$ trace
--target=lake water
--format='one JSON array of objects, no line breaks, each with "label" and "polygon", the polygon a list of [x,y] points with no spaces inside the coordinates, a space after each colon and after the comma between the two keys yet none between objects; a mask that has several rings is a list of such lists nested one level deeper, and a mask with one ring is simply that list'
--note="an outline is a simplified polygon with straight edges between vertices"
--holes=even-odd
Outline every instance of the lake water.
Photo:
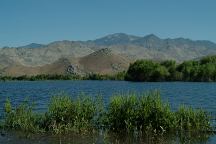
[{"label": "lake water", "polygon": [[[16,105],[23,101],[27,98],[35,102],[37,111],[45,111],[47,104],[52,96],[57,94],[63,92],[73,97],[75,97],[81,93],[89,94],[87,95],[91,96],[95,96],[99,94],[103,96],[105,102],[108,102],[110,97],[111,96],[116,93],[122,93],[133,92],[142,93],[151,90],[159,90],[161,93],[162,99],[169,102],[174,110],[181,104],[183,104],[197,108],[202,108],[209,112],[214,116],[216,115],[216,83],[206,83],[192,82],[194,83],[186,82],[152,82],[140,83],[121,81],[31,81],[12,81],[10,82],[0,82],[0,111],[1,117],[3,114],[3,106],[5,101],[7,97],[10,98],[13,104]],[[210,143],[215,140],[216,144],[216,139],[213,135],[208,142]]]}]

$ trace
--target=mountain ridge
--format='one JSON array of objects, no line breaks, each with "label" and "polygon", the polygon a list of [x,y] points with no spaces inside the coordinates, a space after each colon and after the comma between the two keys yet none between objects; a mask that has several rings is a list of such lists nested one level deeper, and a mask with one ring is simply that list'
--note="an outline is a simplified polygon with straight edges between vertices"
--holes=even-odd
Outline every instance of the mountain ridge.
[{"label": "mountain ridge", "polygon": [[76,41],[72,40],[63,40],[50,42],[47,44],[34,43],[34,42],[23,46],[15,47],[3,46],[5,47],[0,47],[0,49],[3,48],[37,48],[52,44],[52,43],[65,42],[81,42],[79,43],[87,42],[85,43],[90,42],[95,42],[100,41],[104,39],[110,39],[116,37],[128,37],[128,39],[133,39],[148,38],[152,38],[152,37],[162,40],[181,40],[197,42],[204,42],[214,44],[216,45],[216,42],[213,42],[209,40],[195,40],[188,38],[179,37],[175,38],[161,38],[154,34],[153,33],[145,35],[146,36],[138,36],[130,34],[122,33],[113,33],[115,34],[111,34],[98,38],[97,38],[94,40],[85,40],[87,41],[79,40]]},{"label": "mountain ridge", "polygon": [[[103,68],[109,69],[109,73],[116,72],[115,70],[110,67],[111,63],[114,65],[119,63],[123,63],[125,60],[127,64],[124,63],[123,68],[120,68],[119,71],[126,69],[126,65],[135,60],[140,59],[167,60],[168,59],[176,60],[178,62],[186,60],[194,59],[205,56],[210,55],[216,54],[216,44],[213,42],[205,40],[194,40],[182,38],[175,38],[173,39],[169,38],[163,39],[153,34],[151,34],[144,36],[138,36],[130,35],[123,33],[115,33],[94,40],[82,41],[71,41],[67,40],[59,41],[55,41],[45,45],[33,43],[25,46],[12,48],[0,48],[0,73],[5,70],[9,69],[12,65],[12,63],[16,63],[26,68],[22,69],[28,69],[35,67],[42,67],[48,64],[50,68],[55,66],[51,65],[62,58],[68,59],[72,65],[76,65],[80,68],[79,72],[82,73],[82,72],[87,73],[88,70],[99,73],[104,72]],[[108,65],[105,67],[101,66],[101,69],[94,70],[88,67],[92,65],[87,61],[83,62],[79,59],[91,60],[91,62],[100,65],[98,62],[103,62]],[[103,52],[108,52],[111,57],[106,57]],[[96,54],[98,52],[100,53],[100,57],[96,56],[92,56],[92,54]],[[117,61],[110,61],[109,58],[115,59]]]}]

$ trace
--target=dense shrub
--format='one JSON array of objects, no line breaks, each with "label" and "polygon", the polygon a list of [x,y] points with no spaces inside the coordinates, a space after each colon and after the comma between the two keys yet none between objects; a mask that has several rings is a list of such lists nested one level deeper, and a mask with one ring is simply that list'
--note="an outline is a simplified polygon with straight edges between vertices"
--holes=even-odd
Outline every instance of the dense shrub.
[{"label": "dense shrub", "polygon": [[155,61],[149,60],[137,60],[135,63],[131,64],[126,74],[126,80],[133,81],[208,81],[216,81],[216,56],[208,56],[206,57],[205,57],[200,60],[195,60],[185,61],[179,64],[176,64],[176,62],[172,60],[170,60],[164,61],[160,63]]},{"label": "dense shrub", "polygon": [[126,80],[139,81],[162,81],[166,79],[166,78],[169,74],[168,70],[163,66],[156,62],[149,60],[137,60],[135,63],[131,64],[130,65],[126,75]]}]

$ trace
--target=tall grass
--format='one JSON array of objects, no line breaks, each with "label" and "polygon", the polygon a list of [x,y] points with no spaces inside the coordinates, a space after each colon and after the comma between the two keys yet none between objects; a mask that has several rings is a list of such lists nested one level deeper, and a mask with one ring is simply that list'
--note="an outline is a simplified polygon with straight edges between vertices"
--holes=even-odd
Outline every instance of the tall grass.
[{"label": "tall grass", "polygon": [[43,129],[44,127],[46,131],[52,131],[56,133],[60,133],[65,130],[66,130],[71,127],[71,123],[73,123],[74,110],[73,107],[73,102],[70,98],[65,96],[60,97],[56,97],[56,96],[52,98],[48,107],[48,112],[45,113],[44,121],[43,125]]},{"label": "tall grass", "polygon": [[174,132],[194,131],[207,132],[211,131],[210,118],[208,114],[202,110],[193,109],[182,105],[177,111],[172,111],[169,104],[162,101],[159,92],[156,91],[138,95],[134,93],[123,95],[115,95],[111,97],[109,104],[105,106],[102,97],[93,98],[88,96],[82,95],[75,99],[73,99],[66,95],[54,96],[49,103],[47,112],[39,115],[33,112],[31,103],[25,102],[14,109],[9,100],[6,101],[5,106],[5,116],[3,126],[4,128],[8,129],[32,132],[41,132],[64,133],[66,132],[87,133],[97,132],[102,129],[109,132],[116,132],[121,133],[123,132],[132,133],[136,132],[141,133],[149,133],[160,134]]},{"label": "tall grass", "polygon": [[31,104],[27,101],[24,102],[17,107],[15,108],[13,108],[9,100],[10,99],[7,99],[5,105],[5,113],[6,111],[4,123],[4,128],[7,128],[13,130],[20,130],[26,132],[33,132],[40,131],[39,124],[41,116],[37,114],[32,111],[32,105],[34,104]]},{"label": "tall grass", "polygon": [[185,130],[189,131],[193,130],[200,131],[206,131],[211,130],[210,121],[210,116],[204,111],[200,109],[196,110],[192,109],[191,107],[187,107],[183,105],[182,105],[175,114],[176,114],[176,124],[178,129],[181,130]]},{"label": "tall grass", "polygon": [[153,92],[151,93],[145,94],[139,97],[134,94],[123,96],[125,95],[115,96],[112,98],[108,108],[108,120],[110,125],[110,129],[116,131],[125,131],[123,130],[132,131],[140,131],[147,132],[151,131],[160,132],[166,130],[170,130],[174,128],[175,126],[175,114],[171,111],[170,107],[167,103],[163,103],[158,92]]},{"label": "tall grass", "polygon": [[42,126],[44,127],[46,131],[51,131],[55,133],[59,133],[71,131],[79,133],[93,132],[96,128],[95,124],[100,119],[97,119],[100,109],[99,99],[92,99],[91,97],[87,97],[87,96],[82,95],[75,99],[71,99],[70,97],[66,96],[56,96],[52,98],[48,107],[48,112],[45,113],[44,125]]}]

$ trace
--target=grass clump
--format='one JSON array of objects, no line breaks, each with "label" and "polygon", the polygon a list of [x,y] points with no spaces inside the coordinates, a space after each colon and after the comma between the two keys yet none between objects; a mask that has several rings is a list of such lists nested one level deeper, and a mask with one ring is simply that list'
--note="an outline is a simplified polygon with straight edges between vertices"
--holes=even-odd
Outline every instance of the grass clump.
[{"label": "grass clump", "polygon": [[156,91],[156,92],[149,93],[140,97],[138,100],[139,104],[139,109],[138,125],[141,125],[141,130],[145,131],[150,130],[156,132],[160,132],[172,130],[175,126],[174,119],[175,121],[175,116],[173,112],[172,112],[169,104],[164,102],[162,102],[159,92]]},{"label": "grass clump", "polygon": [[89,131],[93,131],[94,129],[94,123],[95,123],[94,119],[96,116],[97,112],[97,108],[96,101],[95,101],[89,97],[81,96],[82,97],[78,97],[74,104],[75,108],[74,119],[74,125],[75,129],[82,133],[88,132]]},{"label": "grass clump", "polygon": [[121,95],[119,96],[115,96],[112,98],[108,108],[108,122],[110,127],[109,128],[114,131],[125,131],[125,130],[130,132],[133,131],[139,131],[146,132],[153,131],[157,132],[167,130],[174,128],[174,122],[175,116],[173,112],[171,110],[169,105],[165,103],[162,102],[160,96],[158,92],[153,92],[151,93],[145,94],[141,96],[136,96],[135,94],[131,94],[126,96]]},{"label": "grass clump", "polygon": [[176,124],[178,129],[181,130],[185,130],[190,131],[194,130],[199,131],[212,131],[212,129],[210,125],[210,116],[204,111],[200,109],[192,109],[191,107],[187,107],[183,105],[182,105],[175,114],[176,114]]},{"label": "grass clump", "polygon": [[125,95],[115,95],[111,98],[109,103],[105,107],[101,97],[94,98],[83,95],[75,99],[73,99],[65,95],[54,96],[49,103],[47,112],[39,115],[34,113],[31,103],[25,102],[14,109],[9,100],[6,101],[5,106],[5,115],[3,127],[8,129],[33,132],[42,132],[63,133],[72,132],[84,134],[87,133],[98,132],[102,129],[109,132],[128,133],[135,133],[133,132],[143,133],[164,134],[162,133],[193,131],[208,132],[212,130],[210,123],[210,118],[208,114],[202,110],[193,109],[189,107],[182,106],[176,111],[172,111],[170,105],[162,101],[158,91],[156,91],[143,94],[138,96],[138,95],[134,93]]},{"label": "grass clump", "polygon": [[136,124],[136,115],[138,114],[137,107],[137,97],[133,95],[129,96],[125,96],[121,95],[119,96],[113,96],[108,107],[107,113],[107,117],[109,129],[113,131],[128,130],[133,129]]},{"label": "grass clump", "polygon": [[40,121],[40,115],[33,113],[32,108],[32,104],[29,104],[28,101],[23,102],[22,104],[15,108],[13,108],[9,99],[7,99],[5,105],[5,113],[4,128],[14,130],[20,130],[26,132],[37,132],[40,130],[38,122],[39,123]]},{"label": "grass clump", "polygon": [[68,132],[70,131],[80,133],[85,133],[94,131],[96,129],[95,126],[97,115],[99,111],[98,109],[99,107],[98,100],[85,96],[80,96],[76,99],[72,99],[68,96],[56,96],[52,98],[48,108],[48,112],[46,113],[45,114],[44,124],[43,128],[44,127],[46,131],[50,131],[56,133]]},{"label": "grass clump", "polygon": [[52,131],[55,133],[59,133],[70,128],[70,125],[73,121],[73,115],[74,117],[73,110],[73,103],[71,99],[69,97],[65,96],[59,97],[56,96],[52,98],[48,107],[48,111],[49,112],[45,113],[43,127],[44,127],[46,131]]},{"label": "grass clump", "polygon": [[144,133],[153,133],[176,132],[191,131],[198,132],[196,131],[205,132],[213,131],[210,122],[210,116],[204,111],[200,109],[193,109],[190,107],[182,106],[176,111],[172,111],[170,105],[162,101],[160,95],[159,91],[154,91],[149,93],[138,96],[136,94],[122,95],[117,95],[112,97],[107,110],[107,116],[108,122],[107,120],[109,130],[117,132],[127,131],[132,132],[136,131]]}]

